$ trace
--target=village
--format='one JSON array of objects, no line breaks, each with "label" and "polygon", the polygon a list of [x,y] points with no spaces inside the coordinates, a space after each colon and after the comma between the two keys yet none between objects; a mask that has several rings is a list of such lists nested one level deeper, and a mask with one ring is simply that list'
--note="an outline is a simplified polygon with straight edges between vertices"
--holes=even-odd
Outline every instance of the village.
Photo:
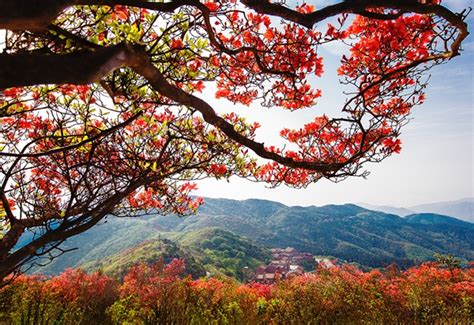
[{"label": "village", "polygon": [[272,258],[270,264],[256,268],[250,279],[251,281],[264,284],[268,284],[273,283],[278,280],[300,275],[308,272],[312,272],[318,268],[329,268],[335,265],[327,258],[316,258],[312,253],[300,252],[290,246],[286,248],[271,248]]}]

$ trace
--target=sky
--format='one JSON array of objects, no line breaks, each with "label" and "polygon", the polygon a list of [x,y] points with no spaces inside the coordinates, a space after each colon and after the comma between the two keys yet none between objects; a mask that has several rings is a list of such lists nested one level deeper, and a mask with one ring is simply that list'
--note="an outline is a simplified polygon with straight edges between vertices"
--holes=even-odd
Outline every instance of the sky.
[{"label": "sky", "polygon": [[[262,183],[256,183],[237,178],[219,181],[208,179],[198,182],[199,189],[197,194],[202,196],[241,199],[255,198],[273,200],[289,205],[302,205],[300,206],[351,203],[365,203],[405,207],[426,203],[455,200],[473,196],[474,178],[473,170],[474,160],[473,68],[474,56],[474,38],[471,34],[465,41],[463,53],[446,64],[434,67],[431,71],[431,78],[426,91],[427,99],[424,104],[415,108],[411,116],[412,120],[402,131],[403,148],[400,154],[392,156],[380,163],[364,165],[370,174],[366,179],[358,178],[350,178],[339,183],[322,180],[303,189],[293,189],[283,186],[272,189]],[[342,87],[338,82],[335,73],[340,57],[340,48],[335,45],[328,49],[321,49],[321,53],[325,58],[325,75],[319,80],[312,79],[323,91],[323,97],[316,107],[299,112],[285,112],[274,109],[270,110],[254,105],[248,107],[234,106],[230,103],[222,100],[216,101],[210,92],[204,93],[203,98],[210,102],[220,112],[231,110],[263,124],[257,140],[265,141],[265,144],[279,144],[278,131],[285,127],[299,128],[314,116],[338,107],[343,102]],[[445,0],[443,4],[454,10],[462,10],[470,5],[470,0]],[[474,24],[473,13],[467,19],[471,31]]]}]

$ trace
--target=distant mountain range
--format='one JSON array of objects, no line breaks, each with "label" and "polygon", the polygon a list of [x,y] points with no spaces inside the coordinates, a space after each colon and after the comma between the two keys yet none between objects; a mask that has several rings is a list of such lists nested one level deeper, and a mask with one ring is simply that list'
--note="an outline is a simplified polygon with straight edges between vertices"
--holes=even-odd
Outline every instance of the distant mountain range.
[{"label": "distant mountain range", "polygon": [[466,198],[454,201],[438,202],[435,203],[418,205],[406,208],[395,207],[391,206],[380,206],[363,203],[358,203],[358,205],[371,210],[384,212],[386,213],[395,214],[402,217],[412,214],[419,213],[433,213],[455,217],[455,218],[470,222],[474,222],[474,198]]},{"label": "distant mountain range", "polygon": [[413,214],[417,214],[414,210],[410,210],[406,208],[390,206],[382,206],[374,205],[366,203],[357,203],[357,205],[370,210],[383,212],[389,214],[393,214],[402,217]]},{"label": "distant mountain range", "polygon": [[141,218],[109,218],[106,222],[65,242],[63,248],[79,247],[79,249],[65,254],[43,267],[36,267],[34,271],[48,274],[57,273],[68,267],[83,267],[89,270],[100,268],[119,275],[134,261],[150,262],[160,256],[167,258],[175,256],[192,256],[191,263],[195,263],[191,272],[197,274],[205,270],[239,277],[239,270],[245,266],[253,267],[269,259],[268,247],[293,247],[300,251],[319,255],[330,256],[369,267],[382,267],[394,262],[403,267],[407,267],[419,262],[431,259],[435,253],[451,254],[466,260],[474,260],[474,224],[450,217],[431,213],[412,214],[404,218],[396,215],[366,209],[354,204],[301,207],[290,207],[276,202],[261,200],[249,200],[207,199],[197,215],[183,218],[172,216],[149,215]]},{"label": "distant mountain range", "polygon": [[419,205],[411,207],[408,209],[418,212],[428,212],[441,214],[450,216],[466,221],[470,222],[474,222],[474,198],[466,198],[461,200],[453,201],[442,202],[427,204]]}]

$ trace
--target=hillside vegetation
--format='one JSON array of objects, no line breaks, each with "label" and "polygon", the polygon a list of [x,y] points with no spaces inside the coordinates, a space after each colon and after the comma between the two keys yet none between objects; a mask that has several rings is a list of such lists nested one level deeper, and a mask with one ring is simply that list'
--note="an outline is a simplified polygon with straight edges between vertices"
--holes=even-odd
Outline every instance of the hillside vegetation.
[{"label": "hillside vegetation", "polygon": [[471,324],[474,319],[474,268],[464,269],[444,267],[438,264],[426,264],[401,272],[392,267],[381,272],[377,270],[363,272],[351,266],[340,266],[281,281],[273,285],[251,284],[242,285],[232,280],[182,278],[185,264],[180,260],[173,260],[170,264],[149,266],[142,264],[132,268],[122,281],[118,282],[101,273],[87,274],[82,271],[70,269],[60,275],[47,279],[39,277],[20,277],[9,286],[0,290],[0,323],[11,324],[215,324],[257,325],[263,324]]},{"label": "hillside vegetation", "polygon": [[252,269],[269,261],[271,255],[268,249],[248,239],[239,236],[231,232],[216,228],[207,228],[173,235],[174,241],[163,238],[151,239],[131,248],[97,260],[90,261],[79,266],[80,268],[90,272],[98,270],[117,278],[122,278],[133,265],[144,263],[148,265],[161,261],[167,263],[176,258],[183,259],[186,265],[185,272],[194,278],[198,278],[210,273],[213,276],[229,276],[243,281],[242,268],[247,267]]},{"label": "hillside vegetation", "polygon": [[161,261],[166,264],[177,258],[182,259],[186,261],[186,266],[185,273],[190,275],[195,278],[198,278],[206,275],[206,272],[201,263],[197,262],[193,255],[182,249],[175,243],[166,239],[151,239],[131,248],[101,259],[88,262],[80,266],[84,270],[89,272],[99,270],[116,278],[123,278],[130,268],[137,264],[143,263],[149,265]]},{"label": "hillside vegetation", "polygon": [[[474,225],[454,218],[432,214],[417,214],[404,218],[389,214],[368,210],[352,204],[303,207],[289,207],[279,203],[261,200],[250,200],[242,201],[207,198],[197,215],[184,218],[169,216],[152,215],[141,218],[109,218],[107,223],[96,227],[85,233],[73,238],[64,244],[64,248],[79,247],[76,251],[64,255],[44,267],[34,269],[46,273],[59,273],[68,266],[75,267],[119,253],[124,250],[140,244],[146,240],[161,238],[169,238],[183,249],[192,250],[191,254],[203,264],[208,266],[226,258],[240,258],[251,264],[255,260],[264,260],[264,255],[261,251],[249,248],[248,240],[265,247],[294,247],[298,250],[316,255],[331,256],[347,261],[370,267],[382,267],[394,262],[404,268],[432,258],[435,253],[450,254],[465,260],[474,260]],[[231,273],[235,273],[241,262],[225,260]],[[227,235],[220,236],[215,228],[232,232],[239,237],[230,239]],[[211,241],[214,236],[222,237],[226,244]]]},{"label": "hillside vegetation", "polygon": [[246,267],[253,269],[260,265],[268,263],[271,257],[271,253],[269,249],[253,241],[230,232],[217,228],[205,228],[198,230],[184,233],[178,237],[179,243],[193,254],[212,275],[221,274],[233,277],[239,280],[244,280],[243,268]]}]

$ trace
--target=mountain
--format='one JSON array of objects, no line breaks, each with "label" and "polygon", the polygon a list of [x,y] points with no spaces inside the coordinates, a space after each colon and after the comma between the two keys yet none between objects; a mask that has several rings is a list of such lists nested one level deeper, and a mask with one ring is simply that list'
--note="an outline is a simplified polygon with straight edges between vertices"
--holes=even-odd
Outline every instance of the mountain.
[{"label": "mountain", "polygon": [[378,211],[383,212],[389,214],[394,214],[401,217],[404,217],[408,215],[414,214],[416,213],[415,211],[400,207],[386,206],[379,206],[366,203],[358,203],[356,204],[360,206],[373,211]]},{"label": "mountain", "polygon": [[474,229],[474,223],[467,222],[448,216],[431,213],[420,213],[418,214],[414,214],[406,216],[405,218],[409,223],[416,224],[431,225],[429,226],[440,225],[457,226],[463,228],[470,229]]},{"label": "mountain", "polygon": [[130,267],[139,263],[152,264],[162,260],[165,264],[176,258],[184,259],[186,267],[185,272],[195,278],[202,277],[208,272],[214,275],[224,275],[243,280],[244,275],[242,271],[244,267],[253,269],[260,265],[265,264],[270,260],[271,254],[270,250],[252,241],[225,230],[214,228],[207,228],[193,231],[170,235],[174,239],[158,238],[147,240],[135,246],[97,260],[93,260],[76,266],[88,271],[100,270],[105,273],[118,278],[122,278]]},{"label": "mountain", "polygon": [[105,273],[121,279],[130,267],[139,263],[152,264],[162,260],[165,264],[176,258],[184,259],[186,267],[185,272],[195,278],[202,277],[208,272],[214,275],[221,275],[230,276],[242,280],[244,275],[242,271],[244,267],[253,269],[270,261],[271,253],[269,249],[253,241],[222,229],[216,228],[206,228],[182,233],[169,234],[172,239],[158,238],[147,240],[135,246],[97,260],[93,260],[76,266],[87,271],[100,270]]},{"label": "mountain", "polygon": [[[197,215],[180,218],[173,216],[150,215],[143,218],[109,218],[106,223],[95,227],[89,231],[72,238],[64,244],[63,249],[79,247],[76,251],[65,254],[44,267],[37,267],[33,270],[48,273],[56,273],[68,266],[78,266],[94,260],[101,260],[129,248],[139,245],[146,240],[166,238],[178,244],[180,248],[188,251],[201,263],[209,268],[220,260],[239,256],[247,261],[256,260],[264,260],[264,249],[252,256],[256,246],[277,247],[293,247],[301,251],[321,255],[331,256],[370,267],[380,267],[394,262],[405,268],[420,261],[431,259],[435,253],[451,254],[466,260],[474,260],[474,230],[472,224],[444,216],[411,215],[405,219],[393,214],[369,210],[353,204],[301,207],[297,206],[291,207],[279,203],[262,200],[248,200],[242,201],[207,198]],[[224,265],[227,272],[233,273],[242,265],[237,263]],[[212,241],[217,237],[222,237],[226,244]],[[239,237],[233,240],[227,232]],[[226,247],[230,241],[232,249]]]},{"label": "mountain", "polygon": [[[40,259],[37,264],[32,267],[31,272],[40,272],[48,275],[53,274],[57,274],[69,267],[77,267],[91,261],[99,260],[140,244],[146,240],[150,240],[158,238],[160,233],[157,229],[150,227],[147,218],[107,218],[106,220],[87,231],[69,239],[60,246],[63,250],[78,249],[64,254],[50,261],[47,259]],[[30,236],[27,233],[25,237]]]},{"label": "mountain", "polygon": [[191,252],[207,271],[214,275],[221,274],[243,280],[244,276],[242,268],[247,267],[252,270],[263,264],[267,264],[271,258],[271,253],[269,249],[255,242],[244,237],[239,236],[229,231],[217,228],[205,228],[197,230],[186,232],[173,238],[184,248]]},{"label": "mountain", "polygon": [[466,198],[461,200],[453,201],[439,202],[435,203],[419,205],[408,208],[416,212],[434,213],[443,215],[447,215],[466,221],[470,222],[474,222],[474,198]]},{"label": "mountain", "polygon": [[206,271],[202,264],[196,261],[193,255],[179,247],[176,243],[166,239],[151,239],[143,242],[135,246],[99,260],[93,260],[77,266],[87,271],[101,270],[103,272],[117,278],[123,278],[130,267],[140,263],[151,264],[159,262],[161,260],[166,264],[177,258],[185,259],[185,273],[190,275],[194,278],[198,278],[206,275]]}]

